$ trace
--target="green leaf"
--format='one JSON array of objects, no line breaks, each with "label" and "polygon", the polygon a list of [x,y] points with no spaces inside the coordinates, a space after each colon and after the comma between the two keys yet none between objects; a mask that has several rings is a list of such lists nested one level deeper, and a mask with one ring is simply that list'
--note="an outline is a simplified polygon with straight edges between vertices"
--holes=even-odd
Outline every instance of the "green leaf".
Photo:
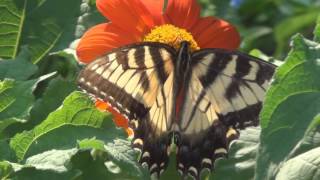
[{"label": "green leaf", "polygon": [[171,159],[169,159],[169,163],[167,168],[160,177],[160,180],[173,179],[181,179],[181,175],[178,172],[176,166],[176,157],[175,153],[172,153],[176,151],[175,150],[176,146],[174,145],[170,147],[172,148],[169,158]]},{"label": "green leaf", "polygon": [[3,161],[1,162],[0,163],[0,178],[3,179],[7,179],[8,176],[14,171],[12,166],[9,162]]},{"label": "green leaf", "polygon": [[11,78],[17,80],[27,80],[31,75],[35,74],[38,69],[37,66],[36,66],[29,61],[30,59],[29,54],[26,48],[22,48],[24,49],[22,50],[17,58],[13,60],[0,60],[0,80],[2,80],[5,78]]},{"label": "green leaf", "polygon": [[273,83],[266,96],[264,105],[260,116],[262,129],[261,136],[261,141],[257,158],[256,179],[273,179],[279,170],[281,164],[296,154],[307,132],[310,125],[313,121],[315,116],[320,113],[320,62],[319,64],[320,53],[319,44],[306,40],[302,36],[298,35],[293,38],[293,49],[289,54],[284,65],[278,68]]},{"label": "green leaf", "polygon": [[73,82],[63,79],[61,77],[57,77],[52,80],[49,83],[42,96],[42,98],[40,98],[35,102],[33,107],[30,113],[30,122],[27,122],[33,125],[35,125],[39,123],[47,117],[49,113],[53,111],[59,107],[65,98],[66,97],[72,92],[77,89],[76,88],[76,84]]},{"label": "green leaf", "polygon": [[315,180],[320,179],[320,147],[319,147],[312,150],[306,152],[296,157],[291,159],[283,164],[283,165],[280,169],[278,175],[277,173],[276,179],[296,180],[298,179]]},{"label": "green leaf", "polygon": [[68,47],[70,42],[75,39],[75,35],[74,35],[76,27],[77,19],[80,13],[80,5],[81,1],[77,0],[58,0],[52,1],[46,0],[39,6],[29,13],[25,22],[25,29],[24,33],[22,37],[22,44],[27,44],[29,48],[32,55],[32,62],[35,63],[39,62],[46,55],[50,52],[64,49],[64,48]]},{"label": "green leaf", "polygon": [[78,149],[74,148],[73,149],[63,150],[54,150],[56,149],[51,150],[32,156],[27,159],[26,160],[25,165],[30,166],[32,166],[39,170],[52,170],[59,173],[63,172],[67,172],[70,167],[67,166],[69,166],[68,162],[70,162],[72,156],[74,156],[78,151]]},{"label": "green leaf", "polygon": [[51,170],[39,170],[33,167],[26,167],[22,169],[11,175],[10,178],[13,177],[16,179],[23,180],[33,180],[38,179],[55,180],[59,179],[60,180],[67,180],[74,179],[78,178],[81,174],[82,173],[77,170],[72,170],[62,173],[57,173]]},{"label": "green leaf", "polygon": [[27,0],[21,0],[17,1],[9,0],[0,0],[0,57],[9,58],[15,58],[17,54],[21,34],[25,17],[26,8]]},{"label": "green leaf", "polygon": [[227,159],[218,159],[215,164],[215,170],[211,175],[211,179],[222,179],[226,180],[231,179],[229,180],[240,179],[253,179],[256,162],[255,158],[259,143],[260,128],[247,128],[247,129],[240,131],[240,138],[231,143]]},{"label": "green leaf", "polygon": [[296,33],[309,26],[313,24],[317,18],[317,15],[318,17],[320,11],[319,7],[314,8],[306,9],[305,12],[295,16],[289,17],[286,19],[282,21],[276,26],[274,30],[276,43],[277,43],[277,48],[275,54],[275,56],[279,56],[286,46],[287,46],[289,38]]},{"label": "green leaf", "polygon": [[267,128],[272,118],[274,112],[282,102],[292,95],[296,95],[299,93],[304,93],[313,92],[317,93],[320,89],[320,82],[318,78],[320,74],[320,65],[319,61],[320,51],[318,47],[317,49],[318,44],[305,39],[300,35],[298,35],[293,38],[293,50],[289,54],[284,65],[278,68],[277,72],[276,72],[274,81],[266,96],[265,103],[260,117],[261,123],[262,128]]},{"label": "green leaf", "polygon": [[34,100],[33,92],[36,87],[38,83],[52,76],[54,74],[49,74],[36,79],[25,81],[17,81],[6,79],[0,82],[0,133],[8,126],[16,122],[24,122],[27,118],[29,116],[29,112],[32,107]]},{"label": "green leaf", "polygon": [[6,161],[7,165],[10,165],[11,169],[10,174],[10,178],[21,179],[67,179],[72,179],[77,177],[81,175],[80,171],[72,168],[71,158],[77,153],[78,153],[79,149],[75,148],[70,149],[62,150],[52,150],[41,153],[28,158],[24,164],[19,164],[11,162]]},{"label": "green leaf", "polygon": [[310,124],[305,133],[304,136],[299,143],[292,151],[290,155],[290,157],[294,157],[295,156],[305,152],[309,150],[320,146],[320,114],[318,114],[313,120]]},{"label": "green leaf", "polygon": [[[39,68],[39,74],[46,74],[52,72],[56,72],[62,77],[66,80],[73,81],[75,82],[79,72],[80,71],[80,67],[73,54],[70,54],[64,51],[57,51],[59,52],[52,53],[44,59],[39,63],[38,62]],[[72,53],[75,53],[75,49],[74,52]]]},{"label": "green leaf", "polygon": [[11,161],[15,160],[14,153],[10,147],[8,141],[4,139],[3,141],[1,138],[0,143],[0,161],[6,160],[10,160],[8,161],[13,160]]},{"label": "green leaf", "polygon": [[317,20],[317,24],[316,27],[314,31],[314,41],[316,41],[320,43],[320,15],[319,15]]},{"label": "green leaf", "polygon": [[85,94],[78,92],[74,92],[65,99],[62,106],[52,113],[39,125],[32,130],[18,134],[11,140],[10,145],[15,152],[19,160],[22,160],[32,155],[55,148],[56,149],[69,147],[70,148],[74,147],[79,139],[80,140],[95,137],[108,142],[114,137],[123,135],[116,130],[105,132],[101,127],[106,127],[105,120],[109,121],[108,126],[110,128],[114,126],[111,122],[111,115],[106,113],[101,112],[95,109],[93,102]]},{"label": "green leaf", "polygon": [[132,149],[130,141],[126,141],[121,139],[115,139],[113,143],[108,143],[104,146],[106,151],[108,154],[113,163],[119,166],[120,170],[118,173],[124,178],[134,178],[145,179],[149,177],[149,173],[139,165],[138,165],[137,161],[138,157],[138,153],[134,150]]},{"label": "green leaf", "polygon": [[103,150],[101,151],[105,150],[104,147],[104,142],[95,138],[90,138],[92,139],[85,139],[78,142],[80,148],[83,149],[94,149]]}]

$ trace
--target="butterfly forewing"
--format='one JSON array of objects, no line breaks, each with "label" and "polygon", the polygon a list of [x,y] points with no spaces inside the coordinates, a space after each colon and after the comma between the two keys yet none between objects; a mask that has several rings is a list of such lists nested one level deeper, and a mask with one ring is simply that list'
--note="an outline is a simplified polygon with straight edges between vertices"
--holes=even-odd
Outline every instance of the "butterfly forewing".
[{"label": "butterfly forewing", "polygon": [[271,64],[247,55],[241,53],[219,49],[215,49],[211,50],[203,50],[193,54],[194,71],[212,101],[215,101],[220,110],[217,114],[219,115],[220,119],[229,125],[233,125],[242,128],[251,125],[257,125],[258,121],[258,114],[260,110],[261,104],[264,99],[265,91],[269,84],[274,72],[275,66]]},{"label": "butterfly forewing", "polygon": [[[78,83],[80,87],[95,97],[105,101],[111,104],[115,108],[128,117],[129,119],[140,118],[146,114],[148,109],[152,106],[154,102],[159,90],[163,86],[162,81],[166,79],[171,70],[171,56],[172,52],[165,47],[159,48],[154,45],[144,44],[139,45],[133,45],[115,50],[98,59],[91,63],[82,70],[78,78]],[[162,71],[161,78],[159,75],[159,71]],[[162,57],[152,57],[159,55]]]}]

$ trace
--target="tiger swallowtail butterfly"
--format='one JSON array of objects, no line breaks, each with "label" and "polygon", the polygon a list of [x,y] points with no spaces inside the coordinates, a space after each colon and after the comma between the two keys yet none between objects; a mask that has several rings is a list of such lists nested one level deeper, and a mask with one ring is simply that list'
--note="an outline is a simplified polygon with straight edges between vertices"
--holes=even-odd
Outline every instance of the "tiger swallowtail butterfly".
[{"label": "tiger swallowtail butterfly", "polygon": [[129,120],[130,126],[134,131],[134,137],[132,141],[132,146],[141,150],[140,163],[147,166],[151,174],[159,177],[168,165],[170,149],[172,143],[176,144],[176,168],[184,176],[190,175],[196,179],[200,179],[200,174],[203,169],[213,169],[214,161],[219,157],[226,156],[230,142],[239,136],[239,130],[249,126],[258,126],[258,119],[265,93],[276,67],[269,63],[239,52],[221,49],[202,49],[191,53],[187,42],[182,42],[179,51],[165,44],[148,42],[130,45],[116,49],[88,64],[81,72],[78,78],[79,87],[96,98],[107,102]]}]

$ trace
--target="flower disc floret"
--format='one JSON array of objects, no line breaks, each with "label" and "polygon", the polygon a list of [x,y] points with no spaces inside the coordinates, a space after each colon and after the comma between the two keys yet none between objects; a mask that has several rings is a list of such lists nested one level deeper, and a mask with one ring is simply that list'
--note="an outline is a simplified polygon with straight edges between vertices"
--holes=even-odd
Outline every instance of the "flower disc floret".
[{"label": "flower disc floret", "polygon": [[182,41],[186,41],[190,43],[191,50],[194,51],[200,49],[200,48],[197,43],[194,39],[191,33],[184,29],[173,26],[175,25],[168,24],[164,24],[166,25],[156,26],[153,30],[152,28],[151,32],[144,37],[143,41],[148,42],[158,42],[170,45],[176,49],[179,49],[180,45]]}]

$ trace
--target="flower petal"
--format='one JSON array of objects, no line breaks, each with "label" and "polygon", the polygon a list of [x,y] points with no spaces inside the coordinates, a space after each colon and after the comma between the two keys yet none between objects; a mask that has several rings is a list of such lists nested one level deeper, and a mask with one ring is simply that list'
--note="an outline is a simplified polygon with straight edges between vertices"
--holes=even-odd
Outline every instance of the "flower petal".
[{"label": "flower petal", "polygon": [[200,9],[199,5],[196,0],[169,0],[168,3],[165,14],[166,21],[167,21],[172,24],[181,28],[184,28],[188,29],[190,28],[196,23],[200,16]]},{"label": "flower petal", "polygon": [[97,99],[95,102],[95,107],[100,110],[103,111],[108,110],[106,109],[110,106],[108,104],[102,101]]},{"label": "flower petal", "polygon": [[233,26],[229,23],[223,20],[217,18],[209,17],[205,17],[207,18],[202,18],[192,27],[190,31],[194,37],[201,49],[202,48],[216,48],[231,49],[236,49],[239,47],[240,43],[240,36],[235,27]]},{"label": "flower petal", "polygon": [[118,112],[115,110],[105,102],[97,99],[95,102],[95,104],[96,108],[102,111],[109,111],[113,116],[113,120],[115,124],[119,127],[120,127],[124,128],[128,135],[131,136],[133,135],[133,131],[132,129],[128,127],[128,120]]},{"label": "flower petal", "polygon": [[111,114],[112,112],[113,118],[113,120],[115,124],[119,127],[126,128],[128,128],[129,124],[128,123],[128,119],[127,119],[121,114],[110,106],[107,108],[107,112],[108,110]]},{"label": "flower petal", "polygon": [[143,3],[139,0],[97,0],[96,3],[98,10],[108,19],[114,24],[129,33],[134,33],[138,32],[143,33],[148,31],[154,26],[155,22],[152,15],[150,13]]},{"label": "flower petal", "polygon": [[159,25],[164,23],[163,16],[163,10],[164,4],[164,0],[141,0],[141,1],[152,15],[154,17],[155,21],[156,25]]},{"label": "flower petal", "polygon": [[129,34],[125,32],[121,29],[115,26],[111,23],[104,23],[93,27],[86,32],[81,39],[76,49],[77,55],[81,62],[86,63],[88,63],[105,54],[109,51],[115,48],[128,44],[130,44],[137,41],[134,34]]}]

